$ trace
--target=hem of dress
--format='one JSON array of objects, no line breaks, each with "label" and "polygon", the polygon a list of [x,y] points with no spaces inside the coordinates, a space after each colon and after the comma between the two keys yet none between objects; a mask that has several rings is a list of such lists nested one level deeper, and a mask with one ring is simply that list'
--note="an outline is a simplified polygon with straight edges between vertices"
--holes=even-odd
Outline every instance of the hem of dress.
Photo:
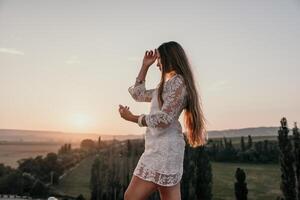
[{"label": "hem of dress", "polygon": [[156,184],[162,186],[169,187],[177,185],[181,180],[182,178],[182,174],[180,175],[181,177],[175,184],[170,184],[164,185],[154,181],[155,180],[149,179],[147,179],[139,175],[134,172],[133,171],[133,175],[134,175],[146,181],[148,181]]}]

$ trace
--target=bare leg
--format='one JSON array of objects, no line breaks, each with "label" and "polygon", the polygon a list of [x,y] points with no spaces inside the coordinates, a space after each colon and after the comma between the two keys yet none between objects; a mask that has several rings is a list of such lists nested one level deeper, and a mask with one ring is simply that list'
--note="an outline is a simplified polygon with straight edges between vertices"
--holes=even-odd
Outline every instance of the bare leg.
[{"label": "bare leg", "polygon": [[124,195],[124,200],[146,200],[151,194],[157,190],[157,187],[158,185],[152,182],[143,180],[137,176],[133,175],[130,183]]},{"label": "bare leg", "polygon": [[159,184],[158,189],[160,196],[161,200],[181,200],[180,183],[179,181],[179,183],[173,186],[160,186]]}]

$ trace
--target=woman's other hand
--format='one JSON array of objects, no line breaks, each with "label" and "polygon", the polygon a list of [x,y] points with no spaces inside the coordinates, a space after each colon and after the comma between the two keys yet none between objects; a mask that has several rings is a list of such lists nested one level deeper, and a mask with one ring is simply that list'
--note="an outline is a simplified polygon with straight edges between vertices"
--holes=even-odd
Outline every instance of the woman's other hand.
[{"label": "woman's other hand", "polygon": [[157,58],[157,51],[155,48],[155,51],[151,50],[150,51],[146,51],[143,59],[143,66],[148,67],[149,67],[154,63]]},{"label": "woman's other hand", "polygon": [[127,106],[123,107],[125,106],[119,105],[119,112],[121,117],[126,120],[129,120],[133,115],[129,109],[129,107]]}]

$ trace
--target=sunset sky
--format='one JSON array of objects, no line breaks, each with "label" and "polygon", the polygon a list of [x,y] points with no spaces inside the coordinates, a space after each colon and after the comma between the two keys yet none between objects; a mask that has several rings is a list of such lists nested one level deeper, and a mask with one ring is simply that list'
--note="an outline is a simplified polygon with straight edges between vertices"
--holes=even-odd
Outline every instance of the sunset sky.
[{"label": "sunset sky", "polygon": [[[286,116],[291,127],[294,121],[300,121],[300,2],[296,0],[257,0],[245,1],[239,0],[175,1],[171,0],[161,1],[77,1],[32,1],[0,0],[0,128],[42,130],[53,130],[71,132],[84,132],[110,134],[142,134],[145,130],[136,124],[123,120],[118,113],[118,104],[128,105],[134,114],[149,114],[150,103],[138,103],[133,100],[127,90],[134,82],[140,68],[145,50],[157,48],[163,42],[174,40],[180,43],[186,51],[191,62],[200,91],[204,112],[208,121],[207,128],[213,130],[265,126],[279,126],[279,121],[282,116]],[[160,72],[155,64],[150,68],[146,81],[146,87],[150,89],[156,86],[160,78]]]}]

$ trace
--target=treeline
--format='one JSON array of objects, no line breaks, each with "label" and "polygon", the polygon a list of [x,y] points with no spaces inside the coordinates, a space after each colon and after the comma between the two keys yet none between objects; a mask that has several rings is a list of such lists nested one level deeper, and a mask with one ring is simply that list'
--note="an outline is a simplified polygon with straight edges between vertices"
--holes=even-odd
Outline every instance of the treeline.
[{"label": "treeline", "polygon": [[[281,175],[280,190],[282,191],[282,195],[276,197],[276,200],[300,200],[300,134],[296,123],[296,121],[292,130],[292,135],[289,135],[289,131],[286,118],[282,118],[280,122],[281,126],[279,127],[277,139],[278,139],[278,158],[280,166]],[[247,196],[248,192],[246,180],[246,173],[242,169],[238,168],[235,175],[237,180],[235,183],[235,196],[237,200],[247,200]]]},{"label": "treeline", "polygon": [[57,153],[49,153],[45,156],[39,155],[33,158],[32,157],[28,158],[21,159],[17,161],[18,165],[19,166],[15,169],[0,163],[0,194],[10,194],[26,196],[37,197],[46,197],[52,194],[55,194],[55,192],[51,186],[59,183],[60,178],[71,168],[77,164],[84,158],[91,155],[89,151],[83,148],[72,149],[71,144],[63,144]]},{"label": "treeline", "polygon": [[[91,200],[123,200],[124,194],[132,177],[134,169],[136,166],[139,158],[144,150],[144,140],[128,140],[125,142],[119,142],[115,140],[113,144],[104,151],[98,154],[93,164],[91,171],[90,185],[91,191]],[[198,199],[204,199],[208,200],[212,199],[212,171],[206,147],[192,148],[187,145],[186,144],[183,176],[181,182],[182,199],[185,200],[197,198]],[[151,195],[148,200],[160,200],[159,195],[157,191]]]},{"label": "treeline", "polygon": [[[275,197],[278,200],[300,200],[300,166],[299,162],[300,158],[300,138],[298,129],[296,125],[293,129],[293,136],[288,136],[289,129],[287,127],[285,117],[281,122],[281,126],[278,132],[278,141],[270,141],[266,140],[253,142],[252,137],[248,136],[247,143],[242,136],[239,144],[232,145],[232,139],[223,138],[223,140],[217,140],[211,141],[204,147],[192,148],[187,144],[185,148],[184,165],[183,176],[181,182],[181,197],[183,200],[194,199],[202,199],[209,200],[213,199],[212,187],[213,183],[212,179],[213,175],[210,160],[232,162],[279,163],[281,168],[281,183],[280,188],[282,192],[282,196]],[[122,199],[132,177],[134,169],[140,156],[144,150],[144,140],[129,140],[125,142],[119,142],[115,140],[106,150],[98,154],[93,164],[91,171],[90,185],[91,191],[91,200],[120,200]],[[246,200],[248,193],[245,170],[237,168],[234,176],[236,180],[233,188],[236,200]],[[147,200],[160,200],[158,191],[155,191]]]},{"label": "treeline", "polygon": [[[58,196],[51,186],[57,184],[62,176],[72,167],[79,163],[84,157],[97,155],[91,168],[90,187],[92,200],[118,200],[122,199],[132,177],[134,169],[142,153],[144,152],[145,140],[133,140],[121,141],[115,140],[102,142],[100,136],[98,141],[87,139],[82,141],[79,149],[72,149],[71,144],[64,144],[58,151],[58,153],[50,153],[44,157],[40,156],[19,160],[17,170],[0,163],[0,194],[10,194],[25,195],[33,197],[49,197],[49,195],[54,195]],[[299,162],[300,158],[300,138],[298,129],[296,125],[293,129],[293,135],[289,135],[286,119],[283,117],[278,133],[278,141],[272,141],[266,140],[253,142],[252,137],[248,135],[247,140],[243,137],[240,138],[240,143],[233,144],[232,139],[224,138],[217,140],[210,140],[205,147],[192,148],[187,144],[185,148],[183,176],[181,182],[181,197],[183,200],[194,199],[201,199],[210,200],[213,198],[212,187],[213,183],[212,179],[213,175],[210,161],[233,162],[270,163],[279,163],[281,170],[281,183],[282,197],[277,198],[281,200],[300,200],[300,166]],[[246,200],[248,192],[246,178],[246,174],[243,169],[237,168],[235,175],[234,192],[237,200]],[[147,200],[156,200],[160,199],[158,191],[155,191]],[[77,197],[60,196],[64,199],[85,199],[81,194]]]},{"label": "treeline", "polygon": [[210,139],[207,146],[208,148],[208,153],[212,161],[223,162],[231,162],[254,163],[278,163],[278,155],[279,151],[278,146],[278,141],[266,140],[253,142],[251,135],[248,135],[247,142],[243,135],[240,139],[240,144],[233,145],[231,138],[224,137],[220,139]]}]

